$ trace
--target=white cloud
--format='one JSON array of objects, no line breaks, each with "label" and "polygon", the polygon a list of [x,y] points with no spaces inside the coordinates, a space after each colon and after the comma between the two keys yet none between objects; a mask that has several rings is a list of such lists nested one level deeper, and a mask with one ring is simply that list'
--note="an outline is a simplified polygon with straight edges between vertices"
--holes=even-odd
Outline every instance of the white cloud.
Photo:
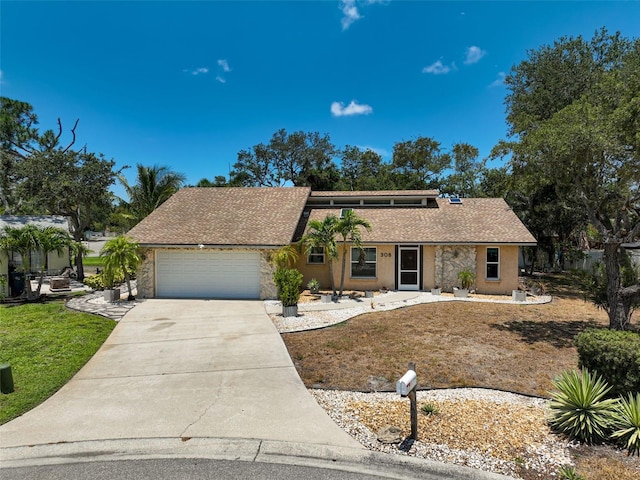
[{"label": "white cloud", "polygon": [[357,149],[358,148],[363,151],[371,151],[379,155],[384,158],[390,157],[390,155],[389,151],[383,148],[379,148],[368,146],[357,145]]},{"label": "white cloud", "polygon": [[451,71],[451,67],[441,64],[443,63],[439,60],[434,63],[428,66],[423,68],[422,73],[430,73],[435,75],[446,74]]},{"label": "white cloud", "polygon": [[373,112],[373,108],[370,106],[365,104],[361,105],[352,100],[345,108],[344,103],[340,102],[333,102],[331,105],[331,112],[333,116],[338,117],[342,116],[363,115],[367,115]]},{"label": "white cloud", "polygon": [[498,72],[498,78],[492,82],[489,86],[490,87],[498,87],[504,85],[505,76],[506,76],[504,72]]},{"label": "white cloud", "polygon": [[220,67],[222,68],[223,72],[230,72],[231,70],[228,63],[226,59],[219,59],[217,62]]},{"label": "white cloud", "polygon": [[195,76],[202,74],[205,74],[209,72],[209,69],[206,67],[199,67],[201,68],[191,69],[183,69],[183,72],[188,73]]},{"label": "white cloud", "polygon": [[224,79],[224,78],[220,76],[216,76],[216,80],[220,83],[224,84],[226,83],[226,79]]},{"label": "white cloud", "polygon": [[341,21],[343,31],[348,29],[354,22],[362,18],[359,13],[355,0],[340,0],[340,4],[339,7],[344,15]]},{"label": "white cloud", "polygon": [[476,46],[472,46],[467,49],[466,58],[463,64],[474,64],[480,61],[487,53],[487,52]]}]

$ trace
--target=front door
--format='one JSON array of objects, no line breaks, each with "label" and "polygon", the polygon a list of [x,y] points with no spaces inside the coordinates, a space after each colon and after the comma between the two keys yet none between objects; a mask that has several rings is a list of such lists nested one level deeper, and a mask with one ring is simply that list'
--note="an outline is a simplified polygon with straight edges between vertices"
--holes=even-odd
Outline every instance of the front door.
[{"label": "front door", "polygon": [[420,264],[420,250],[418,246],[406,247],[400,246],[398,253],[398,290],[419,290]]}]

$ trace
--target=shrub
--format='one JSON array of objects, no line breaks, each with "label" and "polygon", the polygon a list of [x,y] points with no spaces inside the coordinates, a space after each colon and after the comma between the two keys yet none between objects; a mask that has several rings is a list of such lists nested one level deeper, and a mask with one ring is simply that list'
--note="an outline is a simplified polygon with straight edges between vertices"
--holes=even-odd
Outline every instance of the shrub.
[{"label": "shrub", "polygon": [[579,356],[579,367],[598,372],[608,384],[612,386],[611,396],[624,395],[629,392],[636,393],[640,392],[640,334],[632,332],[603,329],[589,329],[577,335],[576,344]]},{"label": "shrub", "polygon": [[615,416],[614,431],[611,438],[622,444],[628,451],[630,455],[636,454],[640,456],[640,393],[636,393],[635,396],[629,393],[627,398],[621,396]]},{"label": "shrub", "polygon": [[583,476],[579,475],[575,470],[574,467],[565,465],[560,468],[560,479],[563,480],[585,480]]},{"label": "shrub", "polygon": [[464,269],[457,274],[457,276],[460,281],[462,289],[470,289],[473,284],[475,280],[475,272],[469,269]]},{"label": "shrub", "polygon": [[426,415],[436,415],[440,412],[439,411],[438,407],[433,403],[429,402],[430,403],[426,403],[422,404],[421,408],[421,412]]},{"label": "shrub", "polygon": [[283,306],[285,307],[292,306],[296,306],[300,297],[300,290],[303,280],[303,275],[296,269],[278,269],[273,276],[278,289],[278,294]]},{"label": "shrub", "polygon": [[[89,275],[84,278],[84,284],[95,290],[103,290],[108,287],[107,284],[107,280],[105,277],[103,272],[99,274]],[[113,281],[113,285],[121,284],[124,280],[124,276],[121,272],[117,272],[119,273],[114,277]]]},{"label": "shrub", "polygon": [[590,374],[588,370],[583,368],[581,373],[574,371],[566,371],[554,380],[553,384],[557,391],[551,392],[552,401],[550,407],[552,411],[550,421],[551,426],[558,431],[567,434],[573,439],[588,443],[605,439],[612,423],[617,405],[617,399],[607,399],[606,396],[610,389],[606,382],[595,374]]}]

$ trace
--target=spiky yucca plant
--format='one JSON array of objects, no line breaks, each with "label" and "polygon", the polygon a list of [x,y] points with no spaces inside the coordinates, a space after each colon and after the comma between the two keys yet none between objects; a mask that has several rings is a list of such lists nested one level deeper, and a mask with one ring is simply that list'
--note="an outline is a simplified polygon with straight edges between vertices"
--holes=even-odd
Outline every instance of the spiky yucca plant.
[{"label": "spiky yucca plant", "polygon": [[629,393],[627,398],[621,396],[615,418],[614,431],[611,438],[620,442],[628,451],[629,455],[636,455],[640,456],[640,393],[633,394]]},{"label": "spiky yucca plant", "polygon": [[550,407],[552,411],[550,421],[551,426],[558,431],[565,433],[572,438],[589,444],[607,438],[609,429],[613,421],[618,402],[616,399],[609,399],[605,398],[611,387],[603,380],[595,374],[590,374],[584,367],[580,373],[573,371],[566,371],[554,380],[553,384],[557,391],[551,392],[552,401]]},{"label": "spiky yucca plant", "polygon": [[585,480],[583,476],[579,475],[572,466],[565,465],[560,468],[560,480]]}]

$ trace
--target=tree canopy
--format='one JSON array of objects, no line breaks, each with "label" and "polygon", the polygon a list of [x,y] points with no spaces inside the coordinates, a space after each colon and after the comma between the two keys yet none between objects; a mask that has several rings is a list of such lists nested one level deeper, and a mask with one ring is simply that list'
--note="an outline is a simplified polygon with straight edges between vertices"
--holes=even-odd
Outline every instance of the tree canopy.
[{"label": "tree canopy", "polygon": [[511,162],[514,169],[527,170],[552,187],[560,203],[579,202],[584,213],[602,237],[608,296],[608,311],[611,328],[625,329],[628,324],[633,307],[640,302],[640,285],[623,286],[620,278],[621,244],[632,241],[640,235],[640,108],[640,40],[628,40],[602,29],[589,41],[582,38],[561,38],[552,45],[528,52],[528,58],[514,67],[505,80],[509,92],[506,101],[510,133],[517,138],[509,146],[513,156]]},{"label": "tree canopy", "polygon": [[139,222],[172,196],[177,190],[181,188],[185,180],[185,176],[179,173],[174,172],[168,167],[155,165],[148,167],[138,163],[137,168],[136,184],[130,185],[125,176],[121,172],[117,177],[120,182],[123,186],[128,197],[128,199],[123,206],[131,221],[129,228]]}]

